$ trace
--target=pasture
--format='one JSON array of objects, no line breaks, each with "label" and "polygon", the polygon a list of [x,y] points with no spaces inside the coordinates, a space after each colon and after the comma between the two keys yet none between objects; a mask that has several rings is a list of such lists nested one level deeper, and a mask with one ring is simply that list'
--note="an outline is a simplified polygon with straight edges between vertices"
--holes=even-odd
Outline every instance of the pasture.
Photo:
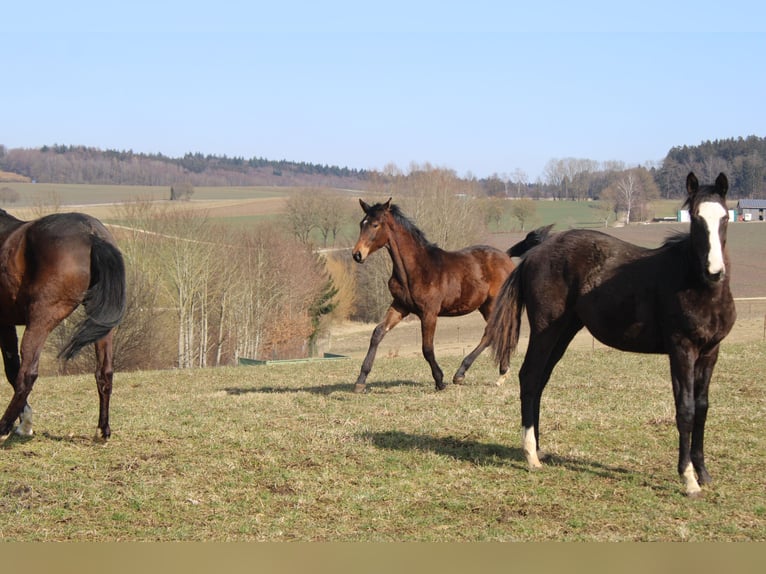
[{"label": "pasture", "polygon": [[[541,446],[549,455],[542,470],[529,473],[521,448],[517,374],[526,344],[512,360],[509,382],[495,388],[496,368],[486,352],[473,365],[466,384],[435,393],[430,372],[420,353],[418,321],[406,320],[384,339],[368,382],[369,394],[353,395],[353,386],[373,325],[335,325],[319,349],[350,355],[349,360],[249,367],[116,373],[111,413],[112,438],[106,445],[94,439],[99,404],[92,375],[40,377],[30,397],[37,435],[32,438],[12,437],[0,447],[0,539],[13,541],[766,541],[766,435],[763,431],[766,400],[763,374],[765,310],[763,301],[738,301],[739,320],[723,346],[713,378],[706,439],[707,463],[714,480],[700,500],[686,499],[676,472],[677,439],[667,357],[620,353],[597,344],[587,332],[580,333],[554,372],[543,399]],[[730,225],[734,297],[764,296],[763,224]],[[462,358],[477,342],[484,325],[478,313],[467,317],[439,320],[435,353],[449,381]],[[203,196],[199,187],[191,206],[218,211],[215,217],[277,215],[285,198],[272,189],[254,197]],[[658,225],[609,230],[620,237],[654,246],[676,225]],[[79,196],[62,204],[109,220],[114,206],[83,206],[93,200]],[[509,234],[493,234],[488,241],[506,247],[516,240]],[[0,401],[10,398],[10,385],[1,384]],[[34,217],[11,206],[5,207],[18,217]],[[562,210],[565,202],[540,202]],[[569,225],[558,218],[558,230]]]},{"label": "pasture", "polygon": [[[551,454],[543,470],[530,473],[519,447],[518,384],[494,387],[495,367],[484,355],[474,365],[467,384],[436,393],[427,366],[421,357],[380,357],[369,381],[370,394],[354,395],[351,388],[359,365],[356,360],[200,370],[117,373],[112,411],[113,439],[105,446],[92,439],[98,407],[92,376],[49,377],[40,379],[31,398],[38,434],[30,440],[12,436],[0,450],[0,537],[8,541],[94,540],[443,541],[639,540],[692,541],[766,540],[766,491],[763,475],[766,440],[763,430],[765,395],[762,373],[764,341],[725,344],[712,383],[707,449],[713,484],[699,501],[684,497],[675,469],[677,439],[666,358],[604,350],[571,350],[557,368],[544,398],[542,447]],[[442,357],[446,373],[458,367],[459,356]],[[511,370],[518,370],[520,357],[513,358]]]}]

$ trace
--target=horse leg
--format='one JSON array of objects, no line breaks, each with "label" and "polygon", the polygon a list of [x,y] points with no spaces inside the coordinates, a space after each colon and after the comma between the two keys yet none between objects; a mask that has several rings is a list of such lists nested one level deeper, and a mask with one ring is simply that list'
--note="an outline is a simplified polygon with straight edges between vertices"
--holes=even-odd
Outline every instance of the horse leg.
[{"label": "horse leg", "polygon": [[[453,379],[453,384],[462,384],[465,379],[465,374],[479,355],[489,346],[490,339],[486,329],[479,343],[475,349],[464,358],[454,376]],[[501,370],[501,378],[504,380],[503,374]],[[501,384],[501,380],[498,380],[497,385]]]},{"label": "horse leg", "polygon": [[528,348],[519,375],[521,394],[522,434],[522,448],[530,469],[536,469],[542,466],[539,459],[540,442],[539,437],[539,426],[541,399],[544,389],[548,382],[555,366],[564,354],[570,342],[582,327],[582,323],[573,316],[560,326],[551,326],[545,331],[531,334]]},{"label": "horse leg", "polygon": [[[8,406],[0,419],[0,437],[6,437],[12,429],[13,423],[18,418],[22,419],[16,433],[28,436],[32,434],[32,418],[31,409],[27,403],[27,399],[38,376],[39,361],[44,343],[51,329],[47,326],[29,325],[25,331],[22,339],[21,352],[21,362],[13,384],[14,393]],[[3,341],[6,341],[7,330],[4,334]]]},{"label": "horse leg", "polygon": [[[694,383],[695,363],[694,353],[681,343],[678,350],[670,354],[671,375],[676,412],[676,424],[679,436],[678,472],[684,485],[685,493],[691,497],[697,497],[701,491],[691,458],[691,439],[695,424],[695,387]],[[702,437],[698,436],[698,442]]]},{"label": "horse leg", "polygon": [[437,315],[435,314],[424,314],[421,318],[422,346],[422,354],[430,366],[435,383],[436,390],[443,390],[446,386],[443,381],[443,373],[435,358],[434,349],[434,338],[437,320]]},{"label": "horse leg", "polygon": [[112,390],[113,380],[113,330],[107,336],[95,343],[95,347],[97,363],[95,375],[99,397],[99,419],[98,426],[103,440],[109,439],[111,432],[109,424],[109,407]]},{"label": "horse leg", "polygon": [[697,474],[699,485],[712,483],[712,478],[706,469],[704,457],[704,436],[705,426],[708,409],[708,390],[714,367],[717,361],[719,348],[717,346],[713,351],[698,358],[695,367],[694,394],[695,406],[690,455],[693,466]]},{"label": "horse leg", "polygon": [[[0,348],[2,352],[6,377],[9,382],[14,389],[20,368],[20,360],[18,346],[18,340],[16,327],[12,325],[0,328]],[[19,418],[20,423],[16,431],[18,435],[29,436],[33,435],[32,426],[32,410],[28,403],[26,403]]]},{"label": "horse leg", "polygon": [[377,350],[379,344],[387,332],[394,328],[408,313],[400,311],[391,305],[388,310],[382,322],[377,325],[372,334],[368,351],[362,364],[360,372],[355,384],[354,391],[356,393],[364,392],[366,385],[366,379],[371,369]]}]

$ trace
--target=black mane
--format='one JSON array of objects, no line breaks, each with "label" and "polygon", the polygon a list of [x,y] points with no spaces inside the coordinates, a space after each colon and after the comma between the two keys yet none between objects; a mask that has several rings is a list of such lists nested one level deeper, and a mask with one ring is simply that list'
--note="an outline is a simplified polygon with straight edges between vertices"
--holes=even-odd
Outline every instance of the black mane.
[{"label": "black mane", "polygon": [[[389,211],[394,218],[396,222],[400,224],[411,236],[424,246],[430,248],[437,246],[428,240],[424,232],[417,227],[402,211],[398,205],[393,204],[389,206]],[[384,206],[381,204],[376,204],[373,209]]]}]

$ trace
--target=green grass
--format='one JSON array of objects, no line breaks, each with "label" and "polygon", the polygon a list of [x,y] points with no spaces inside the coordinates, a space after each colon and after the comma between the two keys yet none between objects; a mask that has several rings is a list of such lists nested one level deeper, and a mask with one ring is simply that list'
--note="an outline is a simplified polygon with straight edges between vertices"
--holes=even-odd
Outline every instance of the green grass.
[{"label": "green grass", "polygon": [[[763,430],[765,390],[759,370],[766,348],[763,343],[725,345],[714,376],[707,439],[708,466],[715,480],[699,501],[685,498],[675,470],[677,441],[666,358],[607,351],[570,351],[555,371],[542,403],[542,447],[550,454],[542,471],[529,473],[519,448],[518,386],[493,387],[494,365],[484,356],[473,366],[468,384],[435,393],[426,362],[418,358],[379,358],[369,380],[370,393],[361,396],[350,393],[359,365],[356,361],[117,374],[112,412],[113,439],[105,446],[92,439],[97,413],[95,384],[90,376],[40,378],[31,397],[37,435],[31,439],[10,438],[0,450],[0,538],[11,541],[96,540],[510,541],[515,540],[766,540],[766,491],[763,480],[766,440]],[[459,356],[440,359],[446,373],[457,368]]]}]

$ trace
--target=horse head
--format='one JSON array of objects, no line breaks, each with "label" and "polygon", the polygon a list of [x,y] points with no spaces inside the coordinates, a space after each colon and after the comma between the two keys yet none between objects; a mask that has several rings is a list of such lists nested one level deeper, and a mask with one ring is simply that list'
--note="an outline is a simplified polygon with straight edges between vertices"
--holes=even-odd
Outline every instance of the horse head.
[{"label": "horse head", "polygon": [[387,244],[389,240],[388,233],[388,218],[390,214],[391,202],[391,197],[384,203],[378,203],[372,206],[366,203],[362,199],[358,200],[365,215],[360,224],[360,234],[352,253],[354,261],[362,264],[369,255]]},{"label": "horse head", "polygon": [[725,277],[726,273],[725,253],[728,216],[728,210],[726,204],[726,196],[728,189],[728,180],[724,173],[720,173],[713,185],[700,186],[694,172],[689,172],[686,183],[688,195],[686,203],[689,207],[691,222],[690,234],[694,251],[700,265],[704,279],[709,283],[717,283]]}]

